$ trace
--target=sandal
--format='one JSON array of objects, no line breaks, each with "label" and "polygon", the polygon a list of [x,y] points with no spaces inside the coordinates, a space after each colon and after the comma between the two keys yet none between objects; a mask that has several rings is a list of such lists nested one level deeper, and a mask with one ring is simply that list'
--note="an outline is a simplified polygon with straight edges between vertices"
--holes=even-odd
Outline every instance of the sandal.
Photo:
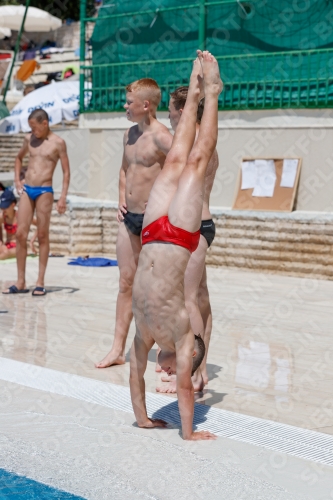
[{"label": "sandal", "polygon": [[20,294],[29,293],[30,290],[28,289],[19,289],[15,286],[17,285],[13,285],[8,288],[8,291],[3,291],[2,294]]},{"label": "sandal", "polygon": [[[47,293],[46,289],[42,287],[38,286],[36,286],[32,292],[32,296],[36,297],[37,296],[45,296]],[[41,293],[35,293],[37,292],[43,292]]]}]

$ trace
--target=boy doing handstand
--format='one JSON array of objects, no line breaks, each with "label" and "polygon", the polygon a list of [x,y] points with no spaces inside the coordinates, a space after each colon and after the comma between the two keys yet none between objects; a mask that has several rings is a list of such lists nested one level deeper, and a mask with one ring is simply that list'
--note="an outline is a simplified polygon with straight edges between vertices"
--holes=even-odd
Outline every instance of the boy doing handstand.
[{"label": "boy doing handstand", "polygon": [[[222,84],[216,59],[208,52],[198,52],[198,57],[194,63],[186,103],[175,134],[171,149],[167,156],[163,169],[156,180],[150,194],[144,218],[142,234],[142,249],[133,288],[133,310],[136,323],[136,333],[131,352],[130,386],[133,408],[139,426],[144,428],[164,427],[167,423],[149,418],[146,411],[144,374],[147,366],[148,353],[156,341],[161,349],[159,360],[160,367],[169,374],[177,374],[177,391],[183,438],[188,440],[215,439],[214,435],[207,431],[193,432],[194,394],[191,376],[201,363],[205,353],[204,341],[199,337],[194,337],[185,305],[184,288],[184,276],[190,256],[199,244],[206,169],[216,146],[217,138],[218,97],[222,89]],[[201,64],[204,83],[205,107],[197,140],[195,144],[197,110],[202,94]]]}]

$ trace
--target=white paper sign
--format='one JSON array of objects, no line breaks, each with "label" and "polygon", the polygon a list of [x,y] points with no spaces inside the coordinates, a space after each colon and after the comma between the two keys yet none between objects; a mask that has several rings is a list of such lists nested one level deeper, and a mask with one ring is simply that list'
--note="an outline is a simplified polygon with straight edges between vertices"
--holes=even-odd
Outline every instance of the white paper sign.
[{"label": "white paper sign", "polygon": [[283,164],[282,174],[280,186],[282,187],[293,188],[295,183],[297,172],[298,163],[299,159],[284,159]]},{"label": "white paper sign", "polygon": [[257,170],[255,165],[255,161],[244,161],[246,162],[242,162],[242,181],[241,190],[248,189],[252,189],[255,187],[257,174]]},{"label": "white paper sign", "polygon": [[256,183],[253,191],[252,196],[259,197],[273,197],[276,180],[276,173],[274,160],[255,160],[255,164],[257,172]]}]

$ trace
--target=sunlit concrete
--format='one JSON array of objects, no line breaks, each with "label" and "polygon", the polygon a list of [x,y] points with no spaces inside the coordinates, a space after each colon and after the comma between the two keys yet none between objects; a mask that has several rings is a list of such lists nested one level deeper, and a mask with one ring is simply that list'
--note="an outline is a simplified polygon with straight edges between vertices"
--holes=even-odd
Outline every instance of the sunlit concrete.
[{"label": "sunlit concrete", "polygon": [[[208,275],[214,322],[212,338],[208,359],[210,381],[203,394],[197,394],[197,402],[229,410],[323,432],[333,434],[332,415],[333,345],[331,339],[331,314],[333,303],[333,283],[323,281],[209,268]],[[101,370],[95,368],[94,363],[102,358],[112,345],[118,274],[118,268],[88,268],[68,266],[66,258],[52,258],[47,273],[47,287],[50,293],[44,298],[34,298],[30,295],[0,296],[0,311],[5,311],[0,316],[0,356],[122,385],[128,385],[129,364]],[[154,372],[156,348],[150,354],[146,376],[147,391],[153,392],[160,383],[160,375]],[[14,263],[0,264],[1,288],[15,281],[16,268]],[[37,270],[37,259],[28,260],[28,285],[33,285]],[[132,324],[126,348],[127,360],[134,333],[134,324]]]}]

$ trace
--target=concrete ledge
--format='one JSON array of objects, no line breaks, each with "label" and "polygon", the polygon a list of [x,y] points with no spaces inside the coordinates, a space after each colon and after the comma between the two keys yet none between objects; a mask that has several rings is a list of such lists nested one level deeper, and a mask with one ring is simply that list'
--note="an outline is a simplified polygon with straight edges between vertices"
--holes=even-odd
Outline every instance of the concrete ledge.
[{"label": "concrete ledge", "polygon": [[226,217],[252,220],[294,220],[307,222],[310,221],[327,221],[329,220],[333,222],[333,212],[298,211],[290,212],[291,213],[283,212],[260,211],[238,210],[232,210],[231,208],[223,207],[210,207],[211,213],[215,216],[224,216]]},{"label": "concrete ledge", "polygon": [[[276,213],[271,212],[235,211],[220,207],[211,207],[217,231],[215,240],[207,255],[207,263],[211,265],[299,276],[327,279],[333,279],[333,213],[311,212]],[[63,215],[59,215],[54,209],[51,220],[51,251],[63,253],[67,255],[94,255],[107,254],[115,255],[118,224],[116,220],[117,202],[68,196],[68,211]]]},{"label": "concrete ledge", "polygon": [[80,208],[80,209],[101,208],[99,209],[106,208],[118,208],[118,202],[107,200],[101,200],[88,198],[84,198],[79,196],[73,195],[67,196],[67,201],[70,211]]}]

